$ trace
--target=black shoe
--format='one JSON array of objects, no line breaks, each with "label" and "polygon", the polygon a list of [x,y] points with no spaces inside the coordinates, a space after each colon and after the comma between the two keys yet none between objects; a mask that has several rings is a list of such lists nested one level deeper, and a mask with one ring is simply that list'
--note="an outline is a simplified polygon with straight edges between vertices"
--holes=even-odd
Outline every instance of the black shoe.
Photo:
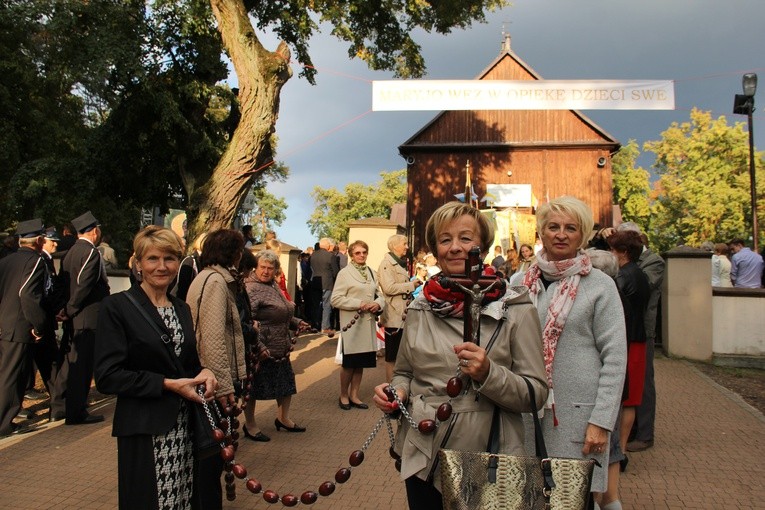
[{"label": "black shoe", "polygon": [[351,403],[345,404],[339,399],[338,402],[339,407],[343,410],[350,410],[351,408]]},{"label": "black shoe", "polygon": [[65,415],[61,414],[54,414],[49,416],[49,423],[52,423],[60,421],[65,419]]},{"label": "black shoe", "polygon": [[283,428],[289,432],[305,432],[306,428],[305,427],[301,427],[296,424],[292,427],[288,427],[288,426],[284,424],[277,418],[274,422],[275,426],[278,432],[281,428]]},{"label": "black shoe", "polygon": [[246,425],[243,425],[243,429],[244,436],[253,441],[264,442],[270,441],[270,437],[266,435],[261,431],[260,431],[253,435],[248,432]]},{"label": "black shoe", "polygon": [[358,403],[351,401],[350,402],[350,406],[355,408],[362,409],[369,409],[369,406],[366,404],[362,402]]},{"label": "black shoe", "polygon": [[4,434],[0,434],[0,438],[4,438],[22,434],[28,433],[37,429],[34,427],[27,427],[14,424],[11,424],[12,427],[10,432]]},{"label": "black shoe", "polygon": [[34,389],[30,389],[32,390],[27,390],[24,395],[24,399],[29,400],[42,400],[48,398],[48,394],[40,392]]},{"label": "black shoe", "polygon": [[65,424],[68,425],[91,424],[103,422],[105,417],[102,415],[94,415],[88,414],[81,419],[73,420],[66,417]]},{"label": "black shoe", "polygon": [[21,409],[17,415],[17,418],[24,419],[22,420],[27,420],[35,416],[33,412],[28,409]]},{"label": "black shoe", "polygon": [[623,459],[619,461],[620,467],[620,472],[625,472],[629,461],[628,457],[625,454],[624,459]]}]

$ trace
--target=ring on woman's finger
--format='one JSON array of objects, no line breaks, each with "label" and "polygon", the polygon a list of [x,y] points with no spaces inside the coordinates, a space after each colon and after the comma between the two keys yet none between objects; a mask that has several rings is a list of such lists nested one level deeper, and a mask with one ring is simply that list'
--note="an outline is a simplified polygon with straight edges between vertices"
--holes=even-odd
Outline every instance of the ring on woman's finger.
[{"label": "ring on woman's finger", "polygon": [[459,362],[459,365],[463,367],[468,367],[469,365],[469,361],[465,359],[461,359]]}]

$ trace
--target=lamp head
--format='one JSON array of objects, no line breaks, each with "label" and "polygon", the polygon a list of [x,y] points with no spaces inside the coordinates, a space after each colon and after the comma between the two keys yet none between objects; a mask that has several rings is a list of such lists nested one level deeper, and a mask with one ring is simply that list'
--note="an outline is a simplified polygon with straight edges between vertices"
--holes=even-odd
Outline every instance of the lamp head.
[{"label": "lamp head", "polygon": [[757,86],[757,75],[754,73],[747,73],[743,75],[742,82],[744,95],[752,98],[755,94]]}]

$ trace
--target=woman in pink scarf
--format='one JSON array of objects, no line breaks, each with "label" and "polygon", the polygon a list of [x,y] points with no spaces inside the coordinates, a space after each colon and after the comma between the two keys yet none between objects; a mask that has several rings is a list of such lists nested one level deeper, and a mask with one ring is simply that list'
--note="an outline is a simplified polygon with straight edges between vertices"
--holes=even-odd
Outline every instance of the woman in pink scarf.
[{"label": "woman in pink scarf", "polygon": [[[574,197],[563,196],[543,205],[537,211],[537,230],[544,246],[527,273],[514,276],[510,283],[526,285],[537,308],[543,331],[542,343],[549,394],[542,421],[548,452],[553,457],[593,457],[603,466],[608,466],[609,440],[620,407],[626,362],[626,339],[624,315],[617,289],[613,279],[593,267],[588,256],[583,250],[593,226],[592,212],[586,204]],[[606,491],[607,471],[596,466],[592,484],[592,492]],[[533,428],[527,427],[527,439],[533,436]]]}]

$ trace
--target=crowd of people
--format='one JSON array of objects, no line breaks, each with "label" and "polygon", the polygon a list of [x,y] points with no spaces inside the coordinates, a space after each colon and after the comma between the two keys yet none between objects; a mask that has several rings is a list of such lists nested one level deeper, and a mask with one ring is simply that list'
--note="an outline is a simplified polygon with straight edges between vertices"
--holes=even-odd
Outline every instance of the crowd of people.
[{"label": "crowd of people", "polygon": [[[250,229],[221,229],[201,234],[186,248],[184,240],[168,228],[148,226],[135,235],[130,266],[131,289],[111,295],[107,271],[119,265],[96,217],[88,211],[74,219],[61,235],[38,219],[20,221],[0,260],[0,437],[27,431],[17,419],[36,367],[50,396],[50,421],[64,420],[67,425],[88,425],[105,419],[88,411],[88,396],[94,376],[99,391],[117,396],[112,432],[118,443],[119,508],[222,508],[222,457],[195,457],[191,407],[202,402],[216,402],[223,408],[242,403],[244,439],[264,443],[271,439],[255,417],[257,401],[276,400],[275,431],[305,433],[290,407],[298,388],[290,357],[300,332],[315,331],[332,338],[338,332],[339,379],[338,404],[342,410],[369,409],[360,388],[364,370],[376,367],[382,335],[386,378],[375,386],[372,403],[385,413],[406,412],[410,419],[400,420],[395,444],[410,509],[442,508],[439,449],[485,450],[493,422],[502,424],[501,453],[534,453],[530,409],[537,410],[550,456],[597,460],[591,488],[602,510],[621,509],[618,482],[629,461],[627,454],[653,447],[656,404],[653,363],[664,260],[649,249],[646,235],[631,221],[603,229],[594,225],[590,207],[574,197],[558,197],[540,206],[536,213],[538,241],[505,249],[494,245],[494,226],[478,209],[456,201],[439,207],[426,224],[426,248],[412,258],[407,236],[392,235],[378,268],[367,266],[370,247],[363,239],[348,243],[324,237],[298,257],[298,276],[294,297],[287,288],[279,241],[272,232],[259,244]],[[740,239],[701,246],[712,253],[712,286],[762,287],[763,259]],[[465,307],[467,288],[454,284],[476,268],[466,263],[476,249],[480,252],[481,286],[477,315]],[[443,421],[430,436],[410,424],[424,420]],[[477,334],[471,342],[462,332],[470,317],[477,317]],[[463,389],[455,397],[446,387],[456,370]],[[59,245],[67,247],[57,272],[51,255]],[[436,418],[448,400],[448,416]]]}]

